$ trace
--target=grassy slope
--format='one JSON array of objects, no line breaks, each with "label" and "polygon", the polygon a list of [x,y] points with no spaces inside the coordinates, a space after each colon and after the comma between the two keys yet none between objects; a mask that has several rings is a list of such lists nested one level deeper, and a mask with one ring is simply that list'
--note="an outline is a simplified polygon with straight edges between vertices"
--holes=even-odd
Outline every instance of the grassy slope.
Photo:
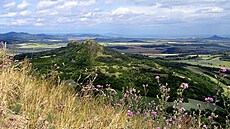
[{"label": "grassy slope", "polygon": [[16,67],[9,67],[5,69],[1,69],[0,76],[0,88],[2,92],[0,92],[0,126],[2,129],[13,128],[81,128],[91,128],[95,129],[102,128],[125,128],[132,124],[134,128],[142,127],[145,128],[155,128],[155,124],[150,121],[147,121],[141,118],[142,117],[132,119],[132,123],[127,121],[128,117],[126,117],[126,110],[121,107],[116,108],[108,104],[105,104],[102,98],[95,99],[89,96],[80,97],[70,88],[66,86],[64,82],[62,82],[59,84],[54,84],[52,79],[46,80],[42,80],[31,77],[30,71],[30,67],[26,63],[19,71],[14,69]]},{"label": "grassy slope", "polygon": [[[2,69],[0,67],[0,88],[2,92],[0,92],[0,127],[3,128],[90,128],[94,129],[101,128],[146,128],[146,129],[166,126],[163,121],[152,120],[155,118],[134,115],[133,117],[127,116],[127,108],[120,105],[112,106],[105,101],[103,97],[94,98],[89,95],[82,96],[78,93],[74,92],[74,90],[63,82],[56,80],[55,75],[56,71],[52,71],[50,77],[46,79],[42,78],[37,78],[32,75],[34,75],[31,70],[31,66],[25,61],[24,63],[14,64],[12,66],[12,62],[4,63],[7,67]],[[174,127],[170,126],[169,128],[187,128],[191,126],[195,127],[198,124],[192,123],[187,124],[187,118],[181,120],[179,125]]]},{"label": "grassy slope", "polygon": [[[96,84],[104,85],[108,83],[114,88],[120,90],[124,87],[134,87],[142,91],[141,84],[149,84],[149,90],[148,95],[154,97],[159,93],[158,84],[154,80],[155,75],[160,75],[162,82],[167,82],[171,90],[171,96],[174,96],[170,99],[175,99],[176,95],[177,86],[183,82],[187,82],[190,84],[190,88],[186,96],[187,97],[196,99],[203,100],[205,96],[209,96],[215,93],[215,84],[210,81],[208,77],[203,77],[193,72],[188,71],[178,64],[173,63],[165,61],[157,61],[150,59],[146,59],[142,57],[138,59],[138,57],[132,58],[100,45],[93,41],[86,41],[85,43],[73,42],[69,44],[66,48],[61,48],[49,51],[44,52],[34,53],[33,55],[27,54],[28,58],[29,57],[33,56],[34,67],[38,69],[41,73],[47,74],[52,68],[55,63],[61,68],[58,69],[60,78],[65,80],[70,79],[77,80],[81,76],[80,82],[86,83],[88,82],[84,82],[84,78],[88,76],[93,71],[99,74],[98,78],[95,81]],[[21,55],[16,58],[23,59],[24,55]],[[84,71],[87,67],[88,72]]]}]

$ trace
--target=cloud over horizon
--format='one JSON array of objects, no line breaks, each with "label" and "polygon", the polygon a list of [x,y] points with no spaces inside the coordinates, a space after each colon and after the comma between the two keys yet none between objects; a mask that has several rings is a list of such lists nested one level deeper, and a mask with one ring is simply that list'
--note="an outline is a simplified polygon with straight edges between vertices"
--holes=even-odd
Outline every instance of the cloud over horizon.
[{"label": "cloud over horizon", "polygon": [[42,32],[47,33],[76,33],[80,32],[91,33],[125,33],[132,35],[176,34],[181,35],[210,34],[225,34],[230,32],[229,26],[230,14],[230,1],[226,0],[204,0],[200,1],[194,0],[186,0],[188,1],[177,0],[173,1],[169,0],[13,0],[4,0],[0,2],[0,23],[2,32],[13,31],[26,31],[36,33]]}]

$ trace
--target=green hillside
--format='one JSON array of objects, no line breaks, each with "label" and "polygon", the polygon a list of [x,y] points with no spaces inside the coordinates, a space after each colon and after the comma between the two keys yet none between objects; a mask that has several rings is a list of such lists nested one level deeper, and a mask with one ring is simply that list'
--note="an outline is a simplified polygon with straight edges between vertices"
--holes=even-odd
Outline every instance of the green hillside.
[{"label": "green hillside", "polygon": [[122,54],[109,48],[100,45],[96,42],[92,40],[88,40],[82,43],[77,41],[70,42],[66,47],[64,47],[48,51],[35,53],[29,53],[18,55],[14,58],[21,60],[26,57],[32,59],[33,66],[40,74],[44,74],[49,75],[49,73],[55,71],[59,76],[62,80],[74,80],[80,85],[88,84],[90,80],[94,80],[94,77],[96,77],[94,84],[97,85],[102,85],[111,84],[112,88],[116,89],[121,91],[123,87],[133,87],[139,90],[143,93],[142,86],[144,84],[148,84],[148,96],[155,97],[160,92],[158,86],[157,82],[154,77],[158,75],[161,77],[160,80],[164,86],[166,82],[171,89],[170,93],[171,95],[170,101],[174,100],[177,96],[177,92],[176,91],[179,85],[184,82],[189,84],[189,89],[185,91],[185,97],[204,101],[205,97],[214,95],[216,91],[216,84],[209,78],[200,74],[197,74],[182,67],[184,64],[165,61],[153,59],[143,56],[137,55],[130,55]]}]

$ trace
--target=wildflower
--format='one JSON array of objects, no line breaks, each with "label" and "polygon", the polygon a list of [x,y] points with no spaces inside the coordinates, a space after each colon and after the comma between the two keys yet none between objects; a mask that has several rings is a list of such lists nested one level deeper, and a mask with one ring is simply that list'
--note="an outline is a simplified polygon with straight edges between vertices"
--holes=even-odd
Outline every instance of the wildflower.
[{"label": "wildflower", "polygon": [[141,114],[139,110],[137,113],[137,115],[140,115]]},{"label": "wildflower", "polygon": [[189,83],[182,83],[180,87],[183,89],[187,89],[189,87],[188,84]]},{"label": "wildflower", "polygon": [[152,99],[151,104],[155,105],[155,101],[153,100]]},{"label": "wildflower", "polygon": [[227,72],[227,69],[223,67],[221,69],[220,67],[220,72],[224,73]]},{"label": "wildflower", "polygon": [[165,89],[167,87],[163,85],[159,88],[161,89]]},{"label": "wildflower", "polygon": [[126,93],[122,96],[125,98],[128,96]]},{"label": "wildflower", "polygon": [[184,102],[181,100],[179,100],[179,104],[182,104]]},{"label": "wildflower", "polygon": [[167,88],[168,93],[171,89],[169,88]]},{"label": "wildflower", "polygon": [[155,79],[159,80],[160,78],[160,76],[156,76]]},{"label": "wildflower", "polygon": [[209,102],[213,102],[214,100],[214,98],[209,97],[204,99],[206,100],[204,101]]},{"label": "wildflower", "polygon": [[210,120],[214,118],[212,116],[208,116],[209,121]]},{"label": "wildflower", "polygon": [[159,108],[158,104],[156,107],[156,110],[160,109]]},{"label": "wildflower", "polygon": [[157,112],[153,111],[151,113],[155,118],[157,116]]},{"label": "wildflower", "polygon": [[103,88],[103,87],[104,86],[100,85],[95,86],[100,89]]},{"label": "wildflower", "polygon": [[143,113],[146,117],[147,115],[147,113],[146,111]]},{"label": "wildflower", "polygon": [[30,68],[32,65],[32,63],[29,63]]},{"label": "wildflower", "polygon": [[133,90],[131,88],[129,91],[131,95],[133,91]]},{"label": "wildflower", "polygon": [[61,110],[64,108],[63,104],[60,104],[59,107]]},{"label": "wildflower", "polygon": [[158,129],[160,129],[160,127],[155,128]]},{"label": "wildflower", "polygon": [[185,110],[186,112],[186,110],[183,106],[180,110],[184,112]]},{"label": "wildflower", "polygon": [[128,109],[128,114],[129,116],[133,116],[133,112],[129,110]]},{"label": "wildflower", "polygon": [[109,88],[110,86],[110,84],[105,84],[107,85],[105,86]]}]

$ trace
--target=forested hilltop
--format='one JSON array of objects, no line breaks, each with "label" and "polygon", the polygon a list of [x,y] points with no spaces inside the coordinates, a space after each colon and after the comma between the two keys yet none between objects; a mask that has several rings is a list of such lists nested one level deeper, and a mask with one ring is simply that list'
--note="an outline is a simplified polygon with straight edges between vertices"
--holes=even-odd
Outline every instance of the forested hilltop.
[{"label": "forested hilltop", "polygon": [[23,60],[26,57],[32,60],[33,68],[40,72],[41,74],[48,73],[52,70],[55,69],[59,77],[63,80],[70,80],[77,81],[82,84],[87,84],[89,79],[84,79],[89,75],[98,75],[94,82],[96,86],[97,85],[104,85],[109,84],[115,89],[121,91],[123,87],[135,88],[142,91],[142,84],[149,84],[147,96],[154,97],[160,92],[158,88],[159,86],[155,80],[155,76],[160,76],[162,81],[168,84],[171,89],[170,94],[171,95],[170,100],[172,101],[177,98],[176,90],[177,92],[177,86],[184,82],[189,83],[190,87],[188,91],[186,91],[186,98],[190,98],[200,100],[204,100],[205,96],[212,96],[216,91],[215,86],[216,84],[207,77],[190,71],[184,68],[184,64],[180,63],[174,63],[166,61],[154,59],[139,55],[131,55],[123,54],[106,47],[100,45],[96,42],[92,40],[87,40],[83,42],[74,41],[70,43],[65,47],[43,52],[22,54],[15,57],[17,59]]}]

